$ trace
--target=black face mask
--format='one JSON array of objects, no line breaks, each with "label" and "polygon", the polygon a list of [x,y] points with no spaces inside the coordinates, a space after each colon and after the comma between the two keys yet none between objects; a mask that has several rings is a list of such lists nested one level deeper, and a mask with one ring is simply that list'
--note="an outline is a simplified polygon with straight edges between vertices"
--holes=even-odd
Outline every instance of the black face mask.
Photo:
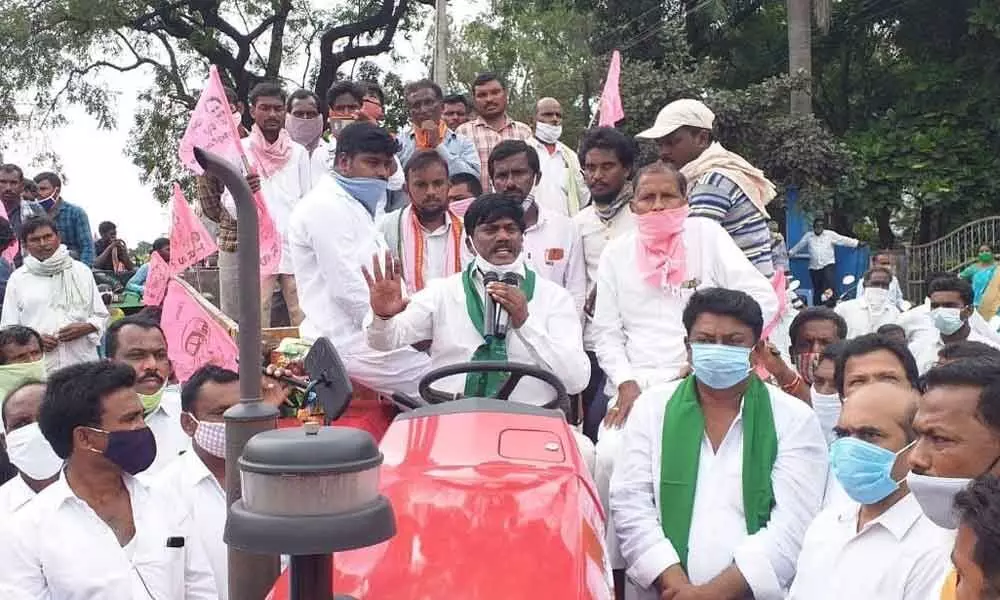
[{"label": "black face mask", "polygon": [[149,468],[156,456],[156,443],[154,435],[149,427],[131,430],[107,431],[91,427],[92,430],[105,434],[107,438],[107,445],[102,454],[106,458],[120,467],[124,472],[135,475]]}]

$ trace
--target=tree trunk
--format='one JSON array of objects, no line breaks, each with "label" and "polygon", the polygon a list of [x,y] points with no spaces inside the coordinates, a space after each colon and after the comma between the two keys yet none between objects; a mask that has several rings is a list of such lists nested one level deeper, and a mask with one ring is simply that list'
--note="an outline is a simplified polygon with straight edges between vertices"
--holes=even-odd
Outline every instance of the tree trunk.
[{"label": "tree trunk", "polygon": [[879,244],[881,248],[889,249],[895,246],[895,236],[891,228],[891,211],[887,208],[882,208],[877,211],[876,216],[876,221],[878,229]]},{"label": "tree trunk", "polygon": [[789,71],[792,76],[799,74],[810,79],[806,89],[791,91],[791,114],[797,116],[808,115],[812,113],[811,92],[811,0],[787,0],[788,39],[789,45]]}]

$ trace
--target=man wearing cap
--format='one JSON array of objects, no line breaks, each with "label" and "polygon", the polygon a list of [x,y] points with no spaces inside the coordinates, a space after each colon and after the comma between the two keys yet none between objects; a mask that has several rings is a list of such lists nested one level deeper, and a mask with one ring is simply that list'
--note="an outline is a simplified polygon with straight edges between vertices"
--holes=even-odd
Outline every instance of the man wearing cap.
[{"label": "man wearing cap", "polygon": [[657,140],[661,161],[671,165],[682,173],[688,181],[687,190],[691,216],[707,217],[720,223],[755,267],[768,278],[773,274],[770,233],[767,224],[769,217],[765,207],[776,195],[776,189],[763,173],[740,156],[727,150],[719,143],[713,140],[714,113],[701,102],[693,99],[681,99],[669,104],[662,109],[652,127],[640,133],[637,138]]}]

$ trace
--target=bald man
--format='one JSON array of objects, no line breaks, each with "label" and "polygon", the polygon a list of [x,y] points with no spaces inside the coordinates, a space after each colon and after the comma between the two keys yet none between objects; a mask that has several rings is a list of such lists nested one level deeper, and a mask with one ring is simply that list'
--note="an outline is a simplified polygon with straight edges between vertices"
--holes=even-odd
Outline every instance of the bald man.
[{"label": "bald man", "polygon": [[843,598],[894,598],[902,600],[924,600],[935,596],[946,573],[952,534],[929,521],[907,488],[908,456],[917,438],[913,428],[919,394],[914,390],[890,383],[877,382],[859,388],[846,398],[835,432],[838,438],[830,448],[831,470],[852,501],[831,506],[819,514],[807,530],[797,564],[796,575],[788,596],[789,600],[831,600]]},{"label": "bald man", "polygon": [[535,148],[539,156],[541,168],[541,179],[535,190],[535,199],[540,206],[555,212],[572,217],[590,202],[590,192],[585,182],[579,160],[575,152],[561,142],[563,114],[560,103],[555,98],[542,98],[536,104],[536,111],[534,119],[534,136],[527,142]]}]

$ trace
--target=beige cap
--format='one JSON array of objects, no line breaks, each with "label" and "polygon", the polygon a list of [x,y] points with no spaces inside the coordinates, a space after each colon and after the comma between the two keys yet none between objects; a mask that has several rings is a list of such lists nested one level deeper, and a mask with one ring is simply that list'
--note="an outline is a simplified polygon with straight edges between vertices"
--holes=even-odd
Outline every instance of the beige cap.
[{"label": "beige cap", "polygon": [[679,99],[665,106],[659,113],[653,126],[637,135],[636,137],[646,139],[659,139],[671,134],[682,126],[687,126],[711,130],[713,126],[715,115],[704,103],[693,99]]}]

